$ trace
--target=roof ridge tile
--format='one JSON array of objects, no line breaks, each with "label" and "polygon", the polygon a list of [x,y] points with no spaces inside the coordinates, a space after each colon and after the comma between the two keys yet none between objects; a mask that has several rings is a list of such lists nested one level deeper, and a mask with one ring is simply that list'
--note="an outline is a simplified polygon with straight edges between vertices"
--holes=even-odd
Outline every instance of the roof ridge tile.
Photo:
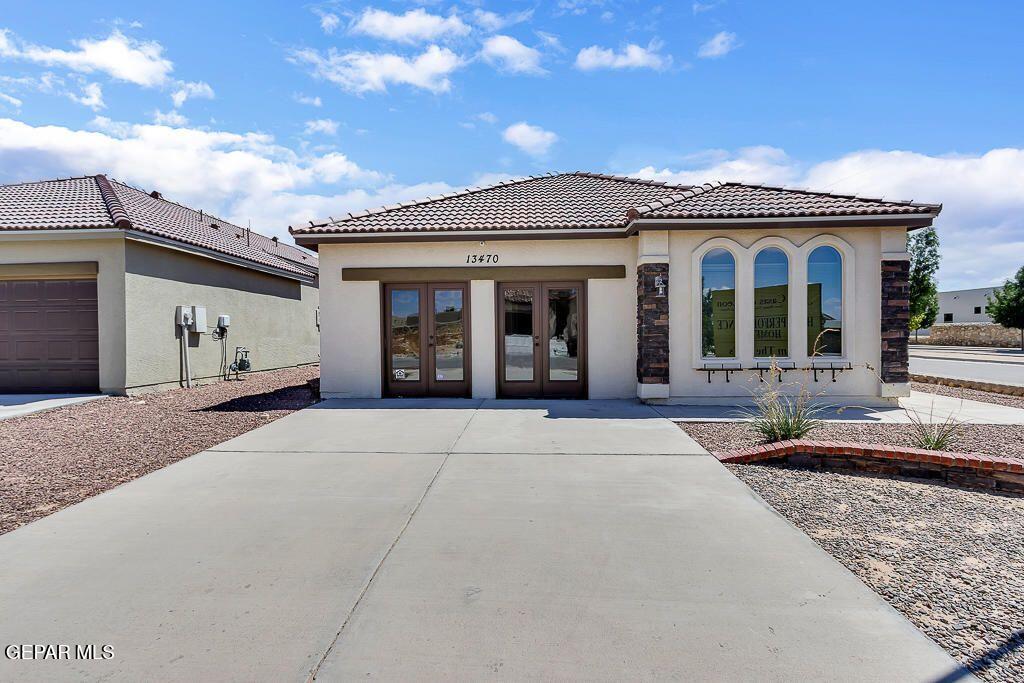
[{"label": "roof ridge tile", "polygon": [[130,216],[121,200],[117,195],[108,178],[102,174],[97,174],[93,178],[99,190],[100,195],[111,217],[114,226],[121,229],[131,229],[134,227]]}]

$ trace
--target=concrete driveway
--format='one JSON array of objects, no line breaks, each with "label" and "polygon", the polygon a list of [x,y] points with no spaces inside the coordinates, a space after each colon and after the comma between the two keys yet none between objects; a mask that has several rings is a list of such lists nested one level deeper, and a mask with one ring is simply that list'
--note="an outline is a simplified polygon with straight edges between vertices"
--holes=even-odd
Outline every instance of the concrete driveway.
[{"label": "concrete driveway", "polygon": [[839,564],[772,510],[672,423],[645,406],[627,402],[327,401],[0,537],[0,641],[5,645],[80,645],[111,646],[110,659],[0,660],[0,680],[343,680],[518,679],[720,679],[934,680],[957,670],[949,657]]}]

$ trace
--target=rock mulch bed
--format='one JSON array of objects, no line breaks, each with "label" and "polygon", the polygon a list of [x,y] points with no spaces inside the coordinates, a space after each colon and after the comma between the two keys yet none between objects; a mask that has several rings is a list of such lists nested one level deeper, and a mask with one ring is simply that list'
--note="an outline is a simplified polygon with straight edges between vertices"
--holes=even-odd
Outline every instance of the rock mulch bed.
[{"label": "rock mulch bed", "polygon": [[1015,396],[980,390],[929,383],[911,382],[912,390],[924,393],[930,393],[962,399],[979,401],[1017,408],[1024,408],[1024,396]]},{"label": "rock mulch bed", "polygon": [[987,681],[1024,681],[1024,547],[1024,499],[900,479],[804,470],[784,466],[726,465],[729,469],[777,510],[795,524],[963,664]]},{"label": "rock mulch bed", "polygon": [[319,366],[247,374],[242,381],[220,382],[188,390],[180,389],[134,397],[112,397],[0,421],[0,533],[4,533],[111,488],[199,452],[316,402],[315,389],[310,383],[319,377]]},{"label": "rock mulch bed", "polygon": [[[949,450],[961,452],[975,452],[998,457],[1024,458],[1024,425],[983,425],[967,424],[952,443]],[[812,432],[807,438],[816,440],[839,441],[915,447],[911,426],[906,424],[880,423],[829,422]],[[765,443],[764,439],[747,423],[685,423],[680,425],[687,433],[710,451],[737,450]]]}]

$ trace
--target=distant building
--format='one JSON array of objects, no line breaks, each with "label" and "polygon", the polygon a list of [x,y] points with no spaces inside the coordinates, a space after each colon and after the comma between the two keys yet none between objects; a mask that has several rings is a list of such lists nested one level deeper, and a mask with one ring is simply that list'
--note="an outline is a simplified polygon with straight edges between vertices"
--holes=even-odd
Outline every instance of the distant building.
[{"label": "distant building", "polygon": [[991,287],[951,291],[939,293],[939,313],[935,322],[940,323],[992,322],[991,317],[986,313],[987,299],[999,288]]}]

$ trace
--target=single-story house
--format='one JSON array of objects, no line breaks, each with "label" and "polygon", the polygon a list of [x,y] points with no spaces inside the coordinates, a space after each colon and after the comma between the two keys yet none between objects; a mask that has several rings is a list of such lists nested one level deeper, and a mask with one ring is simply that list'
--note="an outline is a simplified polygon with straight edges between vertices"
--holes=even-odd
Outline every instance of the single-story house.
[{"label": "single-story house", "polygon": [[356,213],[290,231],[298,244],[319,251],[322,289],[321,390],[325,395],[342,397],[417,396],[636,398],[667,402],[735,402],[749,397],[752,384],[773,361],[782,369],[806,370],[811,392],[868,401],[908,394],[908,231],[932,224],[942,206],[736,183],[688,186],[583,172],[530,177]]},{"label": "single-story house", "polygon": [[163,199],[158,191],[146,192],[98,175],[0,186],[0,393],[76,391],[131,394],[220,378],[236,357],[236,347],[245,347],[253,370],[264,370],[319,362],[318,258],[306,250],[288,245],[210,215]]}]

